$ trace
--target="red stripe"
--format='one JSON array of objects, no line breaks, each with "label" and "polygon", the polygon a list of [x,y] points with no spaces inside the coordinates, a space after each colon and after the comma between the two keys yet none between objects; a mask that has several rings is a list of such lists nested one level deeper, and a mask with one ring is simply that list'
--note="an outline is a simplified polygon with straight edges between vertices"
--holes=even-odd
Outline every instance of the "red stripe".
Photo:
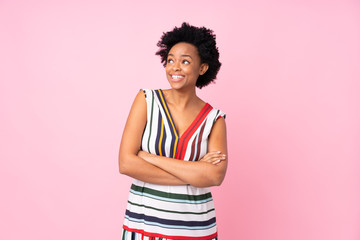
[{"label": "red stripe", "polygon": [[216,121],[220,118],[224,117],[220,115],[216,118]]},{"label": "red stripe", "polygon": [[186,148],[183,152],[183,150],[185,143],[187,144],[189,140],[185,141],[188,137],[190,132],[194,132],[197,128],[193,128],[196,126],[194,125],[198,125],[200,121],[200,119],[204,117],[204,113],[208,110],[209,106],[212,108],[208,103],[206,103],[196,118],[192,123],[182,135],[179,140],[179,144],[177,149],[176,158],[179,159],[183,160],[184,154],[185,156]]},{"label": "red stripe", "polygon": [[217,232],[213,234],[206,236],[197,237],[183,236],[171,236],[160,234],[154,233],[150,233],[143,230],[138,229],[134,229],[130,228],[125,225],[123,225],[123,228],[128,231],[133,232],[139,233],[145,235],[143,236],[152,237],[159,237],[176,240],[209,240],[214,238],[217,237]]},{"label": "red stripe", "polygon": [[186,149],[184,149],[184,146],[188,146],[187,145],[191,137],[198,128],[199,126],[207,116],[209,112],[213,109],[213,107],[207,103],[206,104],[197,117],[193,122],[191,126],[183,133],[179,140],[179,144],[177,149],[176,158],[182,160],[183,160],[186,152]]},{"label": "red stripe", "polygon": [[195,139],[192,143],[191,148],[191,154],[189,159],[190,161],[194,161],[193,159],[194,159],[195,150],[195,146],[197,146],[196,148],[196,152],[195,161],[197,161],[199,160],[199,156],[201,148],[202,137],[206,124],[204,123],[201,128],[199,134],[198,139],[196,142]]},{"label": "red stripe", "polygon": [[[210,112],[212,108],[209,104],[204,110],[203,113],[199,114],[199,120],[198,118],[195,122],[194,120],[194,125],[188,128],[189,131],[185,134],[184,132],[183,136],[186,136],[180,140],[182,140],[181,142],[182,144],[180,149],[180,155],[179,159],[184,159],[186,151],[186,147],[191,137],[196,131],[199,127],[199,126],[207,116],[208,112]],[[182,149],[185,147],[184,152]]]},{"label": "red stripe", "polygon": [[203,133],[205,128],[205,124],[204,124],[200,131],[198,140],[197,144],[197,148],[195,160],[198,161],[199,159],[201,149],[201,145]]}]

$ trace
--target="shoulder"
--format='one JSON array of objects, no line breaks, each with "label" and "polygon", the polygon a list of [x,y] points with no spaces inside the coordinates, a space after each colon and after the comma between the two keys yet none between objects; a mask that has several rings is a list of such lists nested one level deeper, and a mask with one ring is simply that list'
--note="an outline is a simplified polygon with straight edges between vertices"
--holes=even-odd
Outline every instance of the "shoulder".
[{"label": "shoulder", "polygon": [[209,149],[209,151],[215,151],[220,150],[224,153],[226,154],[227,150],[226,149],[227,128],[225,119],[226,115],[222,110],[215,108],[213,108],[211,112],[211,116],[210,120],[208,124],[212,126],[210,130],[208,143]]},{"label": "shoulder", "polygon": [[223,111],[219,109],[212,106],[211,104],[207,103],[211,108],[211,110],[209,114],[210,116],[213,120],[213,122],[214,122],[221,118],[225,119],[226,117],[226,113]]},{"label": "shoulder", "polygon": [[144,109],[146,110],[148,92],[147,89],[139,89],[136,95],[132,105],[132,110],[139,110]]},{"label": "shoulder", "polygon": [[132,104],[126,125],[126,128],[131,128],[129,129],[137,128],[134,126],[139,126],[143,125],[144,122],[146,122],[147,110],[147,104],[144,96],[144,92],[141,90],[139,90]]}]

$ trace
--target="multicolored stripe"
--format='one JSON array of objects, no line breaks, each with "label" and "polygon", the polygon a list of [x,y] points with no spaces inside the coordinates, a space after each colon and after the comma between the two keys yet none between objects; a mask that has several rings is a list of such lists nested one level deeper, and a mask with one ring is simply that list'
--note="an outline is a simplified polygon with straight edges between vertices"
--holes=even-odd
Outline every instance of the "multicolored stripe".
[{"label": "multicolored stripe", "polygon": [[160,105],[163,109],[165,113],[166,118],[168,121],[172,136],[171,139],[172,139],[171,143],[170,150],[171,151],[169,155],[170,156],[174,159],[178,143],[179,137],[179,136],[176,129],[175,124],[170,113],[170,111],[164,97],[162,90],[157,90],[155,91],[157,98],[158,96],[158,101]]},{"label": "multicolored stripe", "polygon": [[[217,239],[217,232],[215,212],[211,193],[209,188],[199,188],[188,185],[174,186],[159,185],[147,183],[135,179],[130,190],[123,228],[123,240],[142,239],[159,239],[188,240],[192,239],[201,240],[212,240]],[[213,108],[210,104],[206,103],[186,131],[180,136],[177,130],[169,108],[162,90],[154,90],[144,89],[147,105],[147,123],[142,138],[141,149],[150,153],[186,161],[197,161],[203,157],[207,152],[207,141],[213,125],[219,117],[225,117],[224,113],[217,109]]]}]

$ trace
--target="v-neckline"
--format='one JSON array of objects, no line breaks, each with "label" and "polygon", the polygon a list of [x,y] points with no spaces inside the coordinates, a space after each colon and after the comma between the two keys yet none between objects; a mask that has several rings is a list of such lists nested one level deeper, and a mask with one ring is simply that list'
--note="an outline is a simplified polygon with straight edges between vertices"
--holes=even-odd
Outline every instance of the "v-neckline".
[{"label": "v-neckline", "polygon": [[174,131],[175,131],[179,139],[181,139],[184,135],[186,133],[193,127],[201,116],[204,111],[209,105],[206,101],[205,104],[192,121],[190,125],[186,128],[184,132],[180,135],[176,126],[170,110],[170,108],[169,108],[162,89],[159,89],[161,93],[162,97],[163,95],[163,100],[169,113],[170,118],[173,123],[174,127]]}]

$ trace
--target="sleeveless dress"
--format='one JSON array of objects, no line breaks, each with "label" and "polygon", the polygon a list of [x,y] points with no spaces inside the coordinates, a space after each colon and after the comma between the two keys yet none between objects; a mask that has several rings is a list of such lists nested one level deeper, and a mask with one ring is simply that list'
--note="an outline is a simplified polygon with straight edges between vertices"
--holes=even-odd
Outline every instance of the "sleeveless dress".
[{"label": "sleeveless dress", "polygon": [[[123,227],[122,240],[212,240],[217,239],[217,230],[215,212],[212,196],[209,188],[200,188],[189,185],[181,185],[177,186],[152,184],[135,179],[130,189]],[[203,157],[207,152],[208,137],[211,131],[213,125],[218,118],[225,117],[225,113],[213,107],[207,103],[205,105],[185,132],[180,137],[177,131],[163,93],[161,89],[157,90],[142,89],[146,97],[147,109],[147,122],[143,133],[141,145],[141,150],[154,154],[187,161],[197,161]]]}]

